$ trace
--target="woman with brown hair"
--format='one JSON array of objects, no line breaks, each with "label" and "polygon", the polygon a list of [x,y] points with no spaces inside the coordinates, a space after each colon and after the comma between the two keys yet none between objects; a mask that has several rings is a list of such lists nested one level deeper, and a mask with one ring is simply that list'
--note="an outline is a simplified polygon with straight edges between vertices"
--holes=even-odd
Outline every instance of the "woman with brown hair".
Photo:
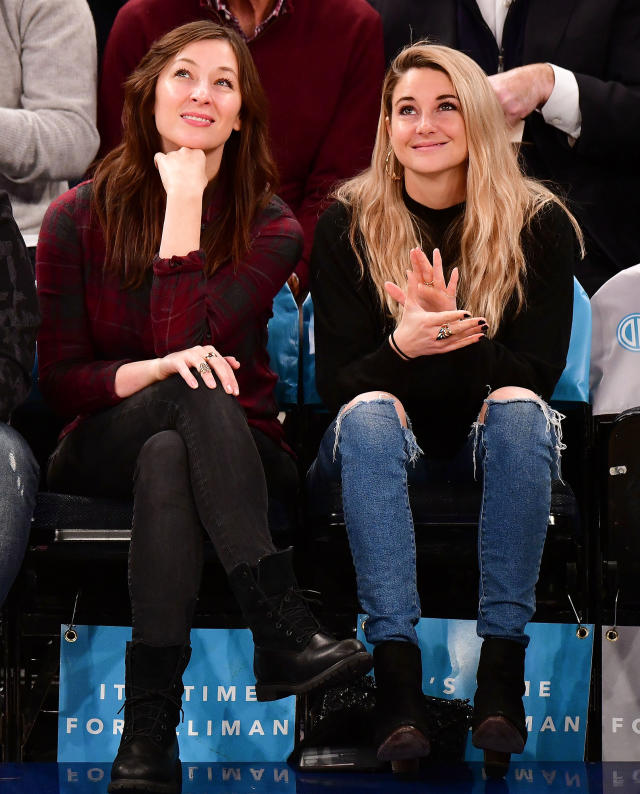
[{"label": "woman with brown hair", "polygon": [[278,421],[266,346],[266,326],[273,299],[298,261],[303,236],[289,209],[274,195],[275,171],[267,145],[265,101],[249,51],[235,32],[205,21],[177,28],[156,42],[126,84],[123,143],[98,165],[93,181],[74,188],[52,204],[45,219],[37,254],[38,286],[44,316],[39,346],[41,390],[61,414],[77,417],[65,430],[49,464],[48,485],[56,491],[101,496],[135,496],[129,570],[133,633],[126,652],[126,695],[123,737],[112,771],[110,792],[133,788],[165,793],[179,791],[180,771],[176,733],[182,693],[182,674],[190,658],[189,633],[200,582],[205,531],[211,540],[254,636],[257,699],[278,699],[368,670],[372,660],[356,640],[338,641],[323,633],[296,587],[290,550],[275,551],[267,521],[267,492],[295,469]]},{"label": "woman with brown hair", "polygon": [[572,217],[549,190],[521,174],[499,103],[483,71],[463,53],[422,42],[403,50],[394,60],[385,78],[376,143],[370,168],[338,189],[336,202],[319,220],[312,257],[312,293],[315,309],[316,366],[319,392],[336,419],[326,432],[308,478],[312,494],[340,480],[346,525],[357,577],[359,600],[367,615],[365,631],[374,648],[378,717],[377,752],[380,759],[399,761],[428,755],[430,747],[423,707],[421,656],[415,629],[420,613],[410,489],[428,481],[473,481],[476,472],[484,484],[479,529],[480,587],[477,632],[483,639],[474,705],[473,743],[485,751],[490,771],[502,775],[510,752],[522,752],[527,736],[523,704],[526,625],[535,611],[535,588],[548,520],[552,478],[559,476],[560,416],[546,404],[565,365],[571,326],[574,269],[580,234]]}]

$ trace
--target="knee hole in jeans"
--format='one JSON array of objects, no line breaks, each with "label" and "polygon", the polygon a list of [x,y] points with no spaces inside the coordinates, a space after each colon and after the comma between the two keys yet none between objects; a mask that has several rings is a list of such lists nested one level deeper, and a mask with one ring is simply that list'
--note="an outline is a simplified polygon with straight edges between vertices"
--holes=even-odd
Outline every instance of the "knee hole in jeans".
[{"label": "knee hole in jeans", "polygon": [[376,401],[389,401],[393,402],[398,417],[403,427],[407,428],[407,419],[404,407],[400,400],[390,393],[383,391],[372,391],[359,394],[349,402],[341,411],[340,417],[342,417],[353,408],[360,403]]},{"label": "knee hole in jeans", "polygon": [[480,423],[484,422],[490,402],[527,401],[531,401],[542,402],[542,400],[531,390],[520,387],[509,387],[502,387],[490,392],[484,402],[477,421]]}]

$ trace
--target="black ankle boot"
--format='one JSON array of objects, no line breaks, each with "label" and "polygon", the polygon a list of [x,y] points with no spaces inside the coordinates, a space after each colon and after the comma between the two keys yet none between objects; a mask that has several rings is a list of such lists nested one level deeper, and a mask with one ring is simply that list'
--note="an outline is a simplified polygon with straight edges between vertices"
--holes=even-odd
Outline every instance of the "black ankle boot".
[{"label": "black ankle boot", "polygon": [[524,705],[522,700],[525,690],[524,673],[525,647],[521,643],[499,638],[488,638],[483,641],[477,673],[477,688],[474,698],[474,710],[472,728],[472,741],[474,746],[485,750],[485,769],[491,777],[503,777],[508,769],[510,753],[522,753],[527,739]]},{"label": "black ankle boot", "polygon": [[377,756],[379,760],[395,761],[429,756],[430,748],[422,688],[422,668],[420,648],[412,643],[401,641],[385,641],[375,646],[373,655],[376,686],[376,736]]},{"label": "black ankle boot", "polygon": [[125,663],[125,685],[124,726],[118,753],[113,763],[108,792],[136,790],[161,794],[178,794],[181,790],[181,768],[176,730],[180,716],[183,689],[182,675],[190,659],[191,649],[187,646],[152,647],[140,642],[131,642],[127,644]]},{"label": "black ankle boot", "polygon": [[229,576],[231,586],[252,632],[254,641],[254,672],[256,679],[256,696],[259,701],[267,701],[305,692],[325,684],[338,684],[366,673],[372,667],[372,659],[362,644],[356,639],[338,640],[323,632],[299,590],[292,567],[292,549],[287,549],[262,558],[255,570],[246,564],[236,567]]}]

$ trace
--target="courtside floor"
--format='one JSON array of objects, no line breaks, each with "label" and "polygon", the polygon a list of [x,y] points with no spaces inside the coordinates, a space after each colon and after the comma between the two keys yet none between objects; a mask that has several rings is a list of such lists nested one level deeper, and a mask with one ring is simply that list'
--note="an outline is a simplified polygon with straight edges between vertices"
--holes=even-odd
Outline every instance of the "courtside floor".
[{"label": "courtside floor", "polygon": [[[575,794],[640,794],[640,760],[637,764],[631,763],[586,764],[582,763],[543,763],[513,764],[506,780],[499,782],[484,780],[481,764],[429,765],[413,779],[402,779],[385,773],[302,773],[282,764],[189,764],[183,761],[183,794],[335,794],[396,794],[416,792],[431,794],[533,794],[564,792]],[[0,793],[7,794],[101,794],[106,793],[110,764],[65,764],[0,764]],[[637,754],[640,759],[640,740]]]}]

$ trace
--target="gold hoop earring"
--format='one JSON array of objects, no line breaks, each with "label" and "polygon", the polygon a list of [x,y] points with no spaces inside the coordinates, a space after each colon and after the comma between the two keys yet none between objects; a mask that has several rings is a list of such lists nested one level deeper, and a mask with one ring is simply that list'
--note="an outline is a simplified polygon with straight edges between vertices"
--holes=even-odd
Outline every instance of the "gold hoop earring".
[{"label": "gold hoop earring", "polygon": [[385,161],[385,170],[386,174],[390,177],[392,181],[400,181],[401,177],[396,174],[395,171],[391,169],[391,162],[390,158],[393,153],[393,149],[390,147],[386,156]]}]

